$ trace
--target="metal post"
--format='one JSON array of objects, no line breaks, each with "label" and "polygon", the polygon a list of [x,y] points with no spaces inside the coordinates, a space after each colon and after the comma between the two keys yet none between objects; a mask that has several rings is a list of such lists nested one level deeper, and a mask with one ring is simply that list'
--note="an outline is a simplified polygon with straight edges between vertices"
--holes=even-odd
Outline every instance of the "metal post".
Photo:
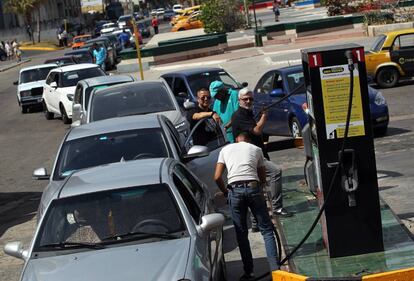
[{"label": "metal post", "polygon": [[262,47],[263,45],[262,38],[260,34],[258,34],[257,20],[256,13],[255,4],[255,0],[252,0],[253,10],[254,15],[255,31],[255,46],[258,47]]},{"label": "metal post", "polygon": [[137,56],[140,70],[140,76],[141,80],[144,80],[144,76],[142,64],[141,57],[140,47],[139,42],[139,33],[137,27],[137,25],[135,19],[132,20],[133,24],[133,27],[135,40],[135,44],[137,52]]}]

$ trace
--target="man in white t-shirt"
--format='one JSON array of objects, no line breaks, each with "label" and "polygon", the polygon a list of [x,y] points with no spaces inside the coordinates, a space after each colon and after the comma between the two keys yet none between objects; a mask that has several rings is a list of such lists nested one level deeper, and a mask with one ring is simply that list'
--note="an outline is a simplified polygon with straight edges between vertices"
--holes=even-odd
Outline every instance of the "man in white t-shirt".
[{"label": "man in white t-shirt", "polygon": [[[249,208],[257,219],[258,226],[264,239],[268,261],[271,271],[279,269],[277,250],[273,230],[273,225],[269,216],[263,194],[262,187],[266,181],[266,171],[264,163],[264,157],[261,148],[249,143],[250,139],[248,132],[241,132],[236,138],[236,143],[230,144],[224,147],[219,154],[215,172],[215,180],[219,188],[228,199],[231,214],[236,233],[237,240],[244,268],[244,273],[239,280],[254,280],[253,267],[253,260],[248,237],[247,216]],[[228,187],[226,187],[222,177],[224,172],[227,168]]]}]

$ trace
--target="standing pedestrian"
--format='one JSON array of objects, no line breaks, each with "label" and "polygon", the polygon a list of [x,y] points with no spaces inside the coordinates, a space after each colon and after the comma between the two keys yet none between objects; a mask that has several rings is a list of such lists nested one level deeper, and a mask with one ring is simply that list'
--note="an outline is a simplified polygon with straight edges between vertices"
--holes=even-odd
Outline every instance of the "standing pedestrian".
[{"label": "standing pedestrian", "polygon": [[5,46],[5,51],[7,56],[7,60],[10,60],[12,56],[12,48],[9,42],[10,41],[6,41]]},{"label": "standing pedestrian", "polygon": [[278,22],[279,20],[280,12],[279,8],[280,6],[280,2],[281,4],[280,0],[274,0],[273,3],[273,10],[275,17],[275,22]]},{"label": "standing pedestrian", "polygon": [[106,69],[105,61],[106,59],[106,51],[104,47],[105,46],[100,46],[96,43],[94,43],[92,47],[93,48],[93,52],[94,60],[95,64],[99,65],[105,72]]},{"label": "standing pedestrian", "polygon": [[[271,201],[272,211],[274,215],[284,216],[287,217],[293,215],[283,208],[282,195],[282,171],[272,162],[271,162],[262,138],[263,129],[267,119],[267,112],[263,111],[258,121],[256,123],[253,112],[253,94],[248,88],[244,88],[239,91],[239,101],[240,107],[234,114],[232,120],[232,128],[234,136],[236,136],[241,132],[248,132],[251,134],[252,144],[253,144],[262,149],[263,154],[265,158],[264,163],[266,170],[266,174],[270,179],[269,185],[271,194]],[[253,229],[255,226],[253,222]]]},{"label": "standing pedestrian", "polygon": [[[262,187],[266,181],[266,174],[263,154],[260,148],[250,143],[249,133],[245,132],[240,132],[236,137],[236,143],[230,144],[226,146],[220,151],[215,171],[215,180],[219,188],[228,199],[231,215],[235,229],[239,249],[243,264],[244,274],[240,277],[239,281],[251,280],[255,280],[253,260],[248,236],[247,219],[248,207],[257,219],[258,225],[264,240],[269,267],[273,271],[279,269],[279,264],[276,245],[273,230],[273,225],[269,216],[263,194]],[[226,188],[222,177],[227,168],[228,185]]]},{"label": "standing pedestrian", "polygon": [[68,34],[66,30],[64,28],[63,31],[61,33],[62,42],[64,47],[67,47],[68,45]]},{"label": "standing pedestrian", "polygon": [[32,28],[30,24],[29,23],[26,27],[26,31],[28,35],[29,39],[29,41],[32,41]]},{"label": "standing pedestrian", "polygon": [[211,104],[211,96],[209,91],[203,87],[197,91],[197,106],[187,112],[187,119],[190,124],[190,129],[193,129],[195,125],[200,121],[198,120],[206,119],[203,124],[198,127],[194,132],[193,137],[193,145],[206,145],[213,140],[217,140],[217,135],[216,131],[221,121],[220,117],[210,108]]},{"label": "standing pedestrian", "polygon": [[213,81],[210,85],[210,91],[211,95],[215,100],[213,106],[213,111],[217,113],[221,120],[225,130],[227,138],[230,142],[234,142],[234,139],[231,126],[231,119],[233,115],[237,110],[239,106],[238,99],[238,92],[233,89],[229,89],[225,87],[222,81]]},{"label": "standing pedestrian", "polygon": [[16,39],[15,38],[12,42],[12,49],[13,55],[13,59],[16,58],[17,58],[17,56],[18,44]]},{"label": "standing pedestrian", "polygon": [[154,29],[154,33],[157,34],[158,34],[158,26],[159,24],[158,19],[155,15],[152,19],[151,23]]}]

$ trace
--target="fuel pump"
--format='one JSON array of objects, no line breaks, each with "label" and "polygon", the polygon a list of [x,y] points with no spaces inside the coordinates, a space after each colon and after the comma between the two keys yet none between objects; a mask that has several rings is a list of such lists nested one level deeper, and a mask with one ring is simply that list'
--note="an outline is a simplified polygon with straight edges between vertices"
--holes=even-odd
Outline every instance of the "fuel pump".
[{"label": "fuel pump", "polygon": [[355,44],[346,45],[325,47],[302,50],[302,62],[305,78],[307,101],[309,112],[309,127],[305,128],[303,135],[308,159],[310,164],[305,167],[308,183],[317,195],[319,206],[324,209],[321,219],[323,238],[325,244],[331,257],[337,257],[383,251],[382,231],[377,176],[372,129],[371,125],[367,81],[363,47]]}]

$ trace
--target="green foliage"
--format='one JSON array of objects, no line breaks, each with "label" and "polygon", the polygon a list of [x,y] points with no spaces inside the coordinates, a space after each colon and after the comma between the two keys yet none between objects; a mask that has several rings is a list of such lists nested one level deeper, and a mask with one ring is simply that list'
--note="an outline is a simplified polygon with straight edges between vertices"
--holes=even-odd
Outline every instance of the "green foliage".
[{"label": "green foliage", "polygon": [[201,15],[201,20],[203,21],[204,27],[206,33],[223,32],[229,32],[233,31],[238,28],[242,27],[244,23],[244,19],[239,9],[240,3],[238,0],[206,0],[202,2]]},{"label": "green foliage", "polygon": [[367,25],[377,25],[394,23],[394,13],[390,12],[375,11],[371,11],[364,14],[364,23]]},{"label": "green foliage", "polygon": [[26,22],[29,23],[31,22],[31,14],[35,7],[38,1],[36,0],[8,0],[4,1],[4,7],[6,12],[19,14],[23,16],[24,16]]}]

